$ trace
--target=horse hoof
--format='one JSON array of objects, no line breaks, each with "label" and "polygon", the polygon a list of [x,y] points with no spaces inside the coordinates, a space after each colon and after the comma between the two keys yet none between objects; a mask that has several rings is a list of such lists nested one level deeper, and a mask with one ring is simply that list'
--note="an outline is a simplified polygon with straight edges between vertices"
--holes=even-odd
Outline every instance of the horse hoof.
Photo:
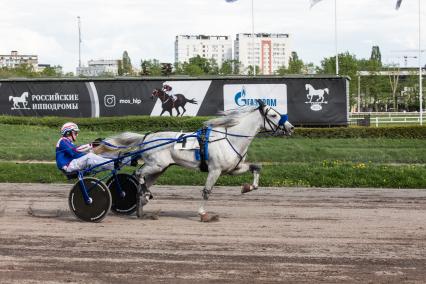
[{"label": "horse hoof", "polygon": [[255,188],[251,185],[246,183],[242,185],[241,193],[243,194],[249,192],[253,190]]},{"label": "horse hoof", "polygon": [[219,221],[219,215],[216,214],[210,215],[207,213],[202,213],[204,214],[200,214],[200,221],[203,222],[215,222]]},{"label": "horse hoof", "polygon": [[159,218],[160,212],[161,214],[161,209],[153,212],[146,212],[142,214],[140,218],[146,220],[158,220]]}]

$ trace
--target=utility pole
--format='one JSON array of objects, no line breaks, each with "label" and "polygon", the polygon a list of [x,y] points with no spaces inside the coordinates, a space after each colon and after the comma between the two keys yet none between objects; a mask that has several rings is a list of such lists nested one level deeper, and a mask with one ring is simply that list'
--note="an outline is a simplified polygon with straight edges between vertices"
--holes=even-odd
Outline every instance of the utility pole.
[{"label": "utility pole", "polygon": [[253,72],[254,76],[256,76],[256,72],[255,55],[255,47],[254,42],[255,44],[254,35],[254,0],[251,1],[251,5],[252,29],[252,54]]},{"label": "utility pole", "polygon": [[335,0],[334,6],[335,5],[334,9],[335,31],[335,54],[336,71],[336,75],[339,75],[339,70],[338,53],[338,49],[337,26],[337,0]]},{"label": "utility pole", "polygon": [[418,0],[418,14],[419,12],[418,19],[419,25],[418,29],[419,33],[418,37],[419,43],[418,41],[419,46],[418,50],[419,74],[419,95],[420,111],[420,115],[419,119],[420,121],[420,125],[423,125],[423,105],[422,86],[422,76],[421,51],[422,53],[421,46],[421,2],[422,1]]},{"label": "utility pole", "polygon": [[80,16],[77,17],[78,21],[78,30],[79,42],[78,40],[79,44],[79,50],[78,48],[79,56],[79,68],[81,68],[81,41],[82,43],[81,36],[81,23]]}]

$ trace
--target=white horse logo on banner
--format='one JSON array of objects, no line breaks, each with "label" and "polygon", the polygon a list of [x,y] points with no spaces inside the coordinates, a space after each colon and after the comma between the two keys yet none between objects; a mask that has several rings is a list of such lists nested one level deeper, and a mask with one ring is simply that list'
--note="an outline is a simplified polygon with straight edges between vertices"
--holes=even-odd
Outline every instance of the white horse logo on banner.
[{"label": "white horse logo on banner", "polygon": [[[23,92],[21,96],[17,97],[9,96],[9,101],[14,103],[11,109],[11,110],[20,109],[31,109],[27,107],[28,103],[27,101],[29,94],[28,92]],[[22,107],[18,104],[21,103],[22,103]]]},{"label": "white horse logo on banner", "polygon": [[311,104],[311,110],[316,111],[320,111],[322,108],[322,104],[326,104],[329,102],[325,100],[325,95],[329,95],[329,90],[328,88],[316,90],[313,86],[309,84],[305,84],[305,89],[308,91],[307,98],[309,101],[304,102],[307,104]]}]

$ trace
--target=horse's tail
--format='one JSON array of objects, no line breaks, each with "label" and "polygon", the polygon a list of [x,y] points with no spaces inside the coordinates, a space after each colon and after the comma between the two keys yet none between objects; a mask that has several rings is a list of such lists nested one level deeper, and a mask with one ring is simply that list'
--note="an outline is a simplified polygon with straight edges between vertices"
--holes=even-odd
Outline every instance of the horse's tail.
[{"label": "horse's tail", "polygon": [[191,100],[187,99],[187,102],[194,104],[198,104],[198,102],[194,99],[189,99]]},{"label": "horse's tail", "polygon": [[96,148],[96,154],[108,152],[113,152],[122,151],[124,152],[131,151],[133,147],[140,146],[146,135],[143,135],[131,132],[124,132],[117,135],[112,136],[107,138],[102,141],[100,146]]}]

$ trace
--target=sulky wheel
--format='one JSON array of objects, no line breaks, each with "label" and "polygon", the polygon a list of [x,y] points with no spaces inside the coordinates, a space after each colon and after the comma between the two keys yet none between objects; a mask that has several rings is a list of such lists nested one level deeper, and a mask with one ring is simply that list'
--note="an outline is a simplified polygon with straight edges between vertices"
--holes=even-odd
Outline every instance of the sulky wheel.
[{"label": "sulky wheel", "polygon": [[69,195],[69,207],[76,217],[84,221],[91,222],[99,222],[106,216],[109,211],[111,207],[112,201],[111,195],[108,189],[104,183],[95,178],[91,177],[84,177],[82,181],[84,184],[88,194],[92,201],[92,204],[87,204],[84,199],[81,187],[81,182],[77,181],[75,185],[72,188]]},{"label": "sulky wheel", "polygon": [[111,209],[116,213],[129,215],[135,212],[136,208],[137,196],[138,188],[139,184],[135,177],[129,174],[121,173],[113,176],[108,180],[106,184],[110,191],[112,198],[112,204]]}]

